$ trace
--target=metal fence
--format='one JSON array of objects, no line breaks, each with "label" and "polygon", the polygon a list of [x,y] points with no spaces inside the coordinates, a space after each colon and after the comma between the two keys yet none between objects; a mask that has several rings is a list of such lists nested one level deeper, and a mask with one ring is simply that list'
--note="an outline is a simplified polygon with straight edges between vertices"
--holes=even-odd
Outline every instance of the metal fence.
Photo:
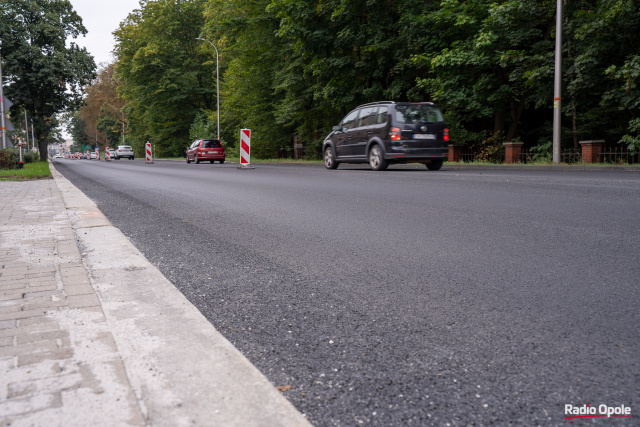
[{"label": "metal fence", "polygon": [[[609,147],[604,147],[600,155],[600,163],[616,165],[635,164],[640,163],[640,153],[630,151],[625,148],[617,146],[611,146]],[[463,147],[460,154],[462,162],[474,162],[479,161],[499,164],[505,162],[505,154],[504,149],[493,152],[489,152],[485,149],[475,149],[467,147]],[[551,163],[551,154],[528,150],[524,150],[519,156],[519,163],[535,163],[539,162],[543,163],[547,162]],[[561,162],[568,164],[578,164],[582,163],[582,154],[581,150],[565,150],[561,152]]]}]

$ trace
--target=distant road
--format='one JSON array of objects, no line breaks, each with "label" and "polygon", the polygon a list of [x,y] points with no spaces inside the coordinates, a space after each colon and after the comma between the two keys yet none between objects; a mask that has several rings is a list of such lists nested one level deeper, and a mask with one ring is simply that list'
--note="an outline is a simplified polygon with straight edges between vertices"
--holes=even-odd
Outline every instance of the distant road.
[{"label": "distant road", "polygon": [[360,166],[329,171],[322,166],[258,165],[255,170],[237,170],[235,164],[190,164],[162,160],[148,166],[141,160],[104,161],[55,160],[55,167],[97,203],[106,215],[276,386],[292,386],[284,395],[317,426],[391,425],[556,425],[565,423],[565,405],[631,405],[633,418],[640,418],[640,172],[464,170],[391,167],[387,172],[372,172]]}]

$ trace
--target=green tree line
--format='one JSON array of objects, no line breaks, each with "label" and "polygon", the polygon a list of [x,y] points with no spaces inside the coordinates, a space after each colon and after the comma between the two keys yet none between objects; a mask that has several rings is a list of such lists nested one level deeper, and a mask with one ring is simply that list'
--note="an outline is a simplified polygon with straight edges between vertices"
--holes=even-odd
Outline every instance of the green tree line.
[{"label": "green tree line", "polygon": [[[322,138],[351,109],[362,103],[381,100],[437,102],[445,112],[454,142],[477,146],[499,146],[502,141],[520,139],[530,147],[551,150],[556,1],[552,0],[180,0],[144,1],[116,30],[115,73],[128,127],[128,141],[140,151],[147,140],[152,140],[162,155],[180,156],[194,137],[216,137],[216,53],[211,46],[195,39],[201,36],[215,45],[219,51],[221,135],[228,146],[236,145],[240,128],[252,128],[252,154],[261,158],[291,154],[294,136],[305,144],[305,156],[319,156]],[[621,142],[636,151],[640,146],[640,89],[637,84],[640,67],[640,4],[635,0],[565,0],[563,20],[563,148],[575,148],[582,139],[604,139],[609,143]]]}]

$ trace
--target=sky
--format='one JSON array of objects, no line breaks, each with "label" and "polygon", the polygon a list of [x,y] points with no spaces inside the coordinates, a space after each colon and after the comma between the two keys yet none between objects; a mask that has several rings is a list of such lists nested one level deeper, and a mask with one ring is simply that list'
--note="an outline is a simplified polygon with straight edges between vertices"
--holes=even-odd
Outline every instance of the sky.
[{"label": "sky", "polygon": [[[85,36],[80,36],[76,39],[71,39],[66,42],[73,42],[82,47],[86,47],[89,53],[93,56],[98,69],[102,68],[100,64],[112,62],[114,59],[112,53],[115,44],[112,32],[116,30],[119,26],[120,22],[124,20],[130,12],[139,7],[139,0],[70,0],[73,8],[83,20],[83,23],[88,32]],[[63,139],[69,139],[71,137],[66,130],[65,126],[61,127]]]},{"label": "sky", "polygon": [[124,20],[130,12],[139,7],[139,0],[69,0],[74,9],[80,16],[88,32],[84,37],[81,36],[72,41],[83,47],[85,47],[94,58],[99,69],[101,63],[107,63],[112,61],[113,57],[111,53],[114,47],[114,40],[112,32],[118,28],[120,22]]}]

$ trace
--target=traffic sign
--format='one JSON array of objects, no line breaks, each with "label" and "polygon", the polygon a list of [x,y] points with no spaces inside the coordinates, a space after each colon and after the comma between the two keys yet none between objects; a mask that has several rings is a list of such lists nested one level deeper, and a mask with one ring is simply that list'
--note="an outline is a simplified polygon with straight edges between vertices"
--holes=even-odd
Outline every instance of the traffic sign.
[{"label": "traffic sign", "polygon": [[4,97],[4,111],[6,111],[14,104],[8,99],[10,98]]}]

